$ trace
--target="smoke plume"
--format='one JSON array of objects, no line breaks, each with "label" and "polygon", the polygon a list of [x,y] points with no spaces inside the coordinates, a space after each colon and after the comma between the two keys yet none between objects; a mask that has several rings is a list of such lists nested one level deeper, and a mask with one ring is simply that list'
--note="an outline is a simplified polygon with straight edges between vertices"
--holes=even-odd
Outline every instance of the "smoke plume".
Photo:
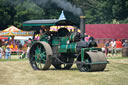
[{"label": "smoke plume", "polygon": [[[82,10],[81,9],[76,7],[76,6],[71,4],[71,3],[66,0],[9,0],[8,4],[15,6],[15,5],[24,3],[24,1],[30,2],[34,2],[36,4],[40,7],[45,8],[52,8],[57,7],[69,12],[73,13],[74,15],[79,16],[82,12]],[[28,6],[30,6],[29,4],[26,8],[28,7],[29,8]]]},{"label": "smoke plume", "polygon": [[73,13],[73,14],[78,16],[82,13],[81,9],[76,7],[76,6],[71,4],[71,3],[66,0],[32,0],[33,2],[42,7],[46,7],[44,8],[51,7],[53,5],[57,6],[57,7],[69,12]]}]

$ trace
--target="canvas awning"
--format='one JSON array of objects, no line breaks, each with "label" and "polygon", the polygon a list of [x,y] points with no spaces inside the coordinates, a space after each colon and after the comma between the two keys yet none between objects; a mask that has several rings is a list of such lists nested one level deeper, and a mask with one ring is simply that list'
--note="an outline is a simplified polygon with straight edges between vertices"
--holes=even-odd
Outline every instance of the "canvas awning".
[{"label": "canvas awning", "polygon": [[14,26],[11,26],[6,29],[0,32],[0,36],[32,36],[34,32],[32,31],[24,31],[19,29]]},{"label": "canvas awning", "polygon": [[21,29],[26,30],[28,31],[29,30],[39,30],[41,26],[77,26],[78,24],[69,20],[65,20],[53,19],[44,19],[42,20],[30,20],[23,22],[23,26],[25,26]]}]

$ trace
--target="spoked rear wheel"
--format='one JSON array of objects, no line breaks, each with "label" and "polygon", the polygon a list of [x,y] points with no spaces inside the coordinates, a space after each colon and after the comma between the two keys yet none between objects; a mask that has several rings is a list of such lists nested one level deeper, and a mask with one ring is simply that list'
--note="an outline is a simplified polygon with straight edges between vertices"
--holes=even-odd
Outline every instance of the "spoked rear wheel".
[{"label": "spoked rear wheel", "polygon": [[45,42],[37,42],[33,44],[30,49],[29,54],[29,60],[31,65],[34,70],[45,70],[49,69],[49,68],[51,65],[51,55],[53,54],[52,51],[52,50],[49,44]]}]

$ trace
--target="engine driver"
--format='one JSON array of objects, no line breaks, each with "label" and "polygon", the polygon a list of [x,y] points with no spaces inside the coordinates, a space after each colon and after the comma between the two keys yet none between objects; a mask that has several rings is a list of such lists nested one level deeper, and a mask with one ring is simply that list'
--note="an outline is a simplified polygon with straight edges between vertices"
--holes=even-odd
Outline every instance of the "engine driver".
[{"label": "engine driver", "polygon": [[42,26],[40,30],[40,39],[46,39],[46,40],[50,41],[51,37],[50,26]]}]

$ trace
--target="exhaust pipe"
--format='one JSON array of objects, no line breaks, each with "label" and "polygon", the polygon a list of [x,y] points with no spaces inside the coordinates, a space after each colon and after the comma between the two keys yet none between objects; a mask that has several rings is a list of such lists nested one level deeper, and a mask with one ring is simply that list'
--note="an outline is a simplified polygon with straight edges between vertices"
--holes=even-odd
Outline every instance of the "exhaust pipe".
[{"label": "exhaust pipe", "polygon": [[80,16],[80,28],[82,40],[84,40],[85,27],[85,17],[83,13],[83,11]]}]

